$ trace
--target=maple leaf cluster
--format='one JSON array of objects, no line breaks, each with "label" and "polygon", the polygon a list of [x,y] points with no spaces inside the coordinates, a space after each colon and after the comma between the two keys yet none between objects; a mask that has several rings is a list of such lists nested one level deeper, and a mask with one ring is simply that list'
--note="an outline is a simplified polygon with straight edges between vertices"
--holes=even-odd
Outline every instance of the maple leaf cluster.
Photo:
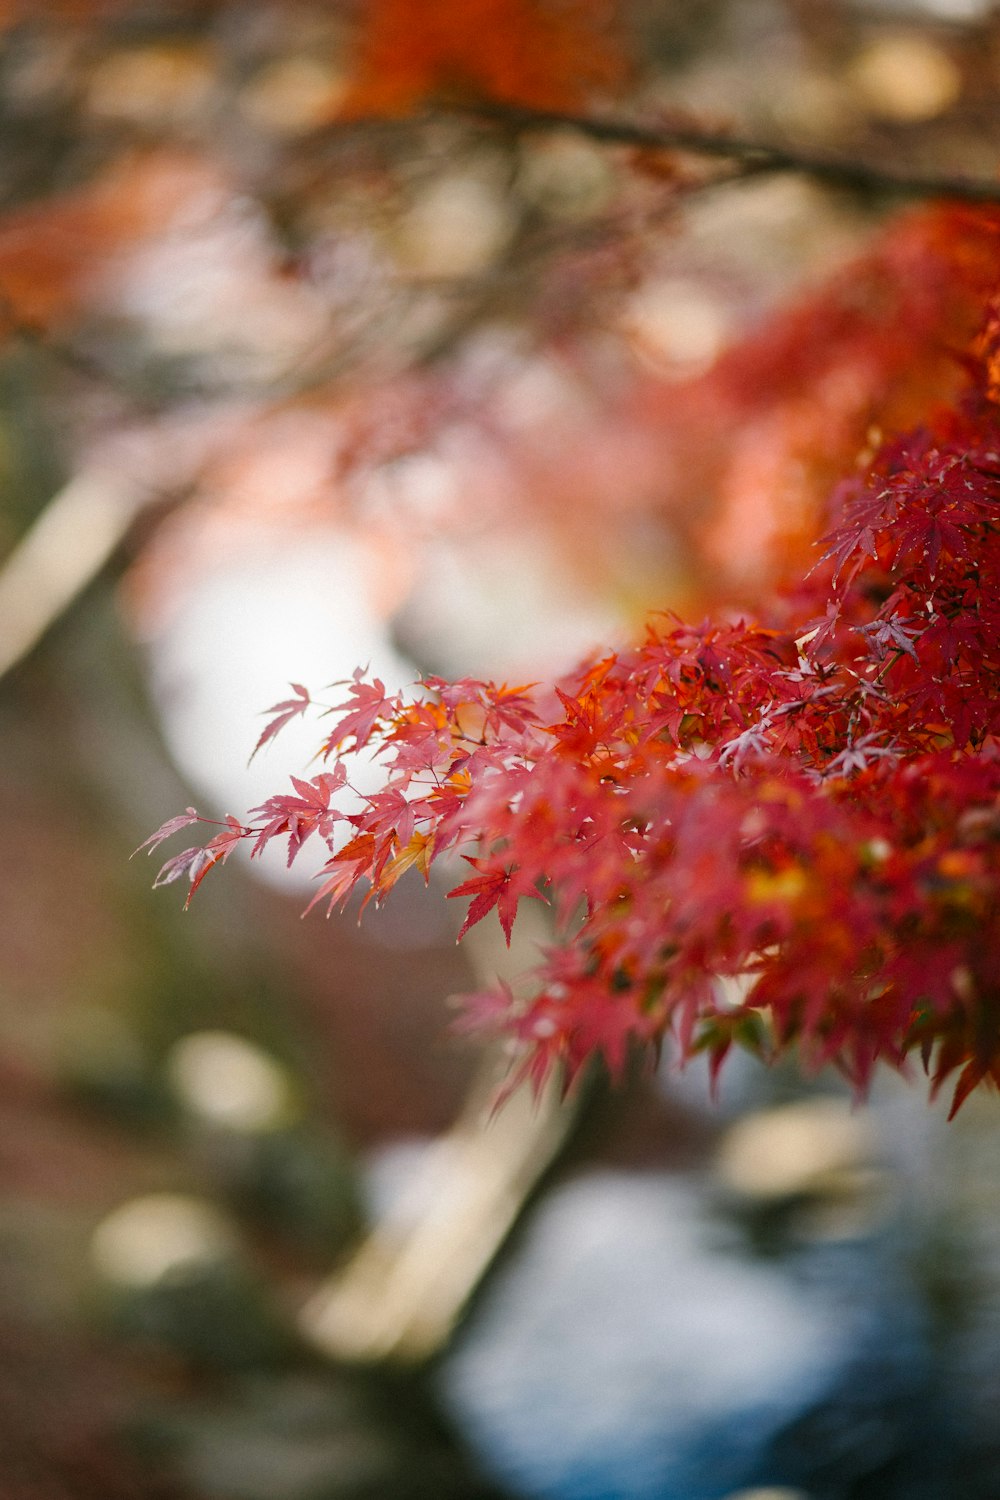
[{"label": "maple leaf cluster", "polygon": [[[796,1043],[808,1065],[835,1064],[862,1090],[880,1060],[899,1068],[920,1052],[936,1087],[957,1072],[953,1110],[978,1083],[1000,1083],[1000,360],[1000,302],[994,303],[967,361],[968,388],[962,400],[889,444],[833,494],[834,523],[820,564],[761,620],[690,625],[664,615],[640,644],[604,658],[550,688],[427,678],[416,696],[396,695],[357,672],[344,701],[331,707],[322,753],[335,768],[303,781],[163,867],[161,883],[186,877],[192,890],[244,840],[258,853],[273,839],[287,837],[290,861],[311,837],[327,841],[329,855],[315,901],[341,908],[359,885],[380,901],[405,872],[460,853],[472,871],[449,894],[469,902],[462,933],[495,910],[508,940],[522,899],[547,903],[554,937],[523,994],[505,987],[468,998],[467,1019],[513,1038],[520,1056],[517,1074],[541,1083],[557,1065],[569,1081],[594,1053],[619,1071],[633,1046],[671,1036],[681,1058],[705,1050],[716,1070],[735,1041],[772,1055]],[[348,813],[335,806],[356,749],[376,749],[385,766],[385,786]],[[312,706],[299,686],[275,711],[277,724]],[[151,845],[199,815],[192,810],[154,834]]]}]

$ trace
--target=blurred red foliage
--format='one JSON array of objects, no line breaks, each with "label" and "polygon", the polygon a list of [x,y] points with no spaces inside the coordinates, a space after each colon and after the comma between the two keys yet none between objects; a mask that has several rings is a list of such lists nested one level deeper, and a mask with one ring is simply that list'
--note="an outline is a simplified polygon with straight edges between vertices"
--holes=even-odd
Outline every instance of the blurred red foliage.
[{"label": "blurred red foliage", "polygon": [[352,83],[340,112],[345,115],[403,115],[431,102],[489,100],[560,110],[582,107],[594,93],[610,91],[624,79],[625,66],[614,24],[617,6],[609,0],[445,0],[430,6],[418,0],[372,0],[365,6]]}]

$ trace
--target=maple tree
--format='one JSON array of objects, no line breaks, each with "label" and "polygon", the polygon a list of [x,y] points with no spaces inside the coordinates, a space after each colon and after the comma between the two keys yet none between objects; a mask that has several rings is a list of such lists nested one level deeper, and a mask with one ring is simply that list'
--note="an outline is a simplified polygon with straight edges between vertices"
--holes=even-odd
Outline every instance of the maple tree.
[{"label": "maple tree", "polygon": [[[554,940],[526,985],[468,996],[466,1022],[513,1037],[521,1056],[516,1074],[541,1084],[558,1064],[569,1082],[595,1052],[619,1072],[633,1044],[671,1039],[682,1057],[707,1050],[715,1071],[735,1041],[771,1055],[796,1042],[810,1066],[834,1061],[862,1091],[880,1060],[900,1068],[919,1052],[936,1087],[957,1073],[953,1111],[980,1082],[1000,1083],[1000,885],[1000,635],[1000,315],[996,213],[946,209],[915,221],[880,252],[897,300],[899,263],[918,242],[925,272],[912,294],[902,335],[877,354],[870,330],[880,314],[857,296],[864,268],[764,340],[707,377],[707,412],[718,421],[721,389],[752,408],[759,387],[780,419],[764,429],[776,464],[807,466],[806,496],[781,523],[801,573],[805,537],[825,529],[823,559],[754,612],[691,626],[667,615],[652,623],[642,643],[606,656],[547,686],[426,678],[410,697],[356,673],[343,702],[316,705],[301,684],[276,708],[259,744],[313,708],[330,717],[321,745],[328,767],[166,862],[157,884],[187,880],[190,894],[245,841],[255,854],[286,837],[290,864],[311,838],[327,844],[327,862],[313,903],[342,908],[360,885],[379,902],[405,873],[460,855],[470,867],[448,894],[469,904],[460,935],[495,911],[509,944],[520,901],[534,898],[549,907]],[[506,0],[421,15],[399,0],[373,6],[345,112],[399,115],[441,98],[544,110],[578,109],[592,88],[615,80],[609,54],[587,52],[601,7],[581,4],[563,11]],[[816,377],[816,344],[833,364],[845,349],[870,372],[846,388],[845,405],[815,403],[804,417],[793,398],[800,380]],[[351,811],[337,807],[356,751],[375,749],[384,768],[384,786]],[[950,337],[961,345],[965,389],[934,405],[947,383],[939,351]],[[832,494],[874,416],[892,432]],[[202,818],[191,808],[148,840],[150,847]],[[485,27],[495,45],[476,48]]]},{"label": "maple tree", "polygon": [[[157,450],[178,489],[222,490],[267,432],[289,419],[340,423],[328,468],[377,470],[471,410],[462,375],[442,358],[508,296],[542,345],[571,350],[589,311],[637,276],[638,244],[652,222],[727,180],[789,171],[855,188],[954,200],[891,224],[862,260],[690,378],[627,383],[613,416],[670,484],[660,507],[688,566],[690,601],[715,621],[694,626],[660,616],[644,638],[547,685],[516,686],[429,676],[409,698],[359,674],[332,706],[295,684],[260,739],[313,710],[331,715],[322,740],[326,766],[167,862],[158,883],[186,880],[191,893],[238,848],[287,838],[290,863],[310,840],[328,846],[317,902],[340,907],[361,886],[380,901],[406,872],[465,857],[450,894],[469,903],[463,930],[495,912],[508,939],[523,899],[547,904],[554,943],[525,989],[472,996],[466,1014],[514,1038],[536,1083],[559,1063],[570,1079],[594,1052],[619,1070],[631,1045],[673,1036],[681,1055],[705,1049],[717,1067],[735,1040],[772,1053],[796,1042],[811,1065],[833,1060],[863,1089],[880,1059],[898,1067],[922,1051],[936,1085],[957,1074],[956,1105],[980,1082],[1000,1082],[1000,997],[990,955],[997,921],[996,488],[1000,480],[996,184],[874,166],[845,155],[771,146],[660,107],[621,110],[632,78],[621,8],[593,0],[377,0],[323,15],[349,31],[344,77],[319,69],[308,112],[279,114],[284,142],[251,167],[252,151],[185,138],[101,148],[48,194],[12,204],[0,218],[0,292],[5,333],[67,345],[81,378],[103,377],[100,317],[127,322],[129,303],[110,284],[210,221],[219,201],[264,201],[285,239],[260,251],[255,286],[310,326],[318,305],[334,327],[330,344],[296,343],[271,388],[242,393],[235,412],[212,386],[202,429],[182,462],[171,438],[194,430],[184,411]],[[566,130],[615,156],[622,189],[586,234],[555,233],[534,208],[509,230],[510,249],[408,366],[398,347],[387,357],[345,293],[322,275],[323,173],[339,172],[363,205],[372,180],[406,196],[405,144],[442,121],[480,149],[485,138],[511,176],[524,169],[523,142]],[[575,471],[526,441],[508,446],[536,481],[531,502],[584,551],[608,531],[609,496],[578,500],[595,438]],[[125,49],[92,91],[103,109],[130,67],[156,66],[170,111],[209,67],[199,47],[222,3],[174,7],[198,42],[190,54],[154,47],[143,62]],[[126,7],[80,2],[58,9],[59,23],[113,36]],[[386,776],[382,789],[348,802],[355,751],[376,751]],[[153,544],[154,557],[189,551],[193,506]],[[289,105],[261,60],[248,114]],[[0,6],[3,28],[37,24],[43,7]],[[202,820],[191,808],[152,837],[150,847]],[[288,176],[278,193],[265,180],[276,161]],[[392,323],[390,295],[370,321]]]},{"label": "maple tree", "polygon": [[[157,883],[188,879],[191,891],[245,839],[255,852],[286,836],[290,863],[310,837],[326,840],[331,853],[315,901],[341,907],[361,881],[380,900],[409,868],[427,875],[434,860],[460,851],[474,872],[448,893],[469,902],[462,933],[495,910],[509,943],[520,900],[531,896],[550,905],[555,937],[525,995],[504,988],[468,998],[467,1017],[515,1037],[524,1056],[519,1069],[540,1084],[558,1062],[569,1080],[594,1052],[620,1071],[632,1042],[656,1042],[670,1030],[682,1055],[706,1049],[716,1069],[736,1039],[770,1053],[797,1041],[811,1064],[833,1061],[863,1090],[880,1059],[901,1068],[916,1049],[931,1068],[935,1088],[957,1071],[953,1113],[977,1083],[1000,1083],[1000,977],[996,962],[1000,885],[1000,300],[994,299],[964,361],[967,386],[959,400],[879,447],[867,465],[834,489],[823,559],[765,615],[693,626],[668,618],[651,626],[643,644],[613,654],[546,688],[428,678],[414,699],[390,693],[358,672],[323,739],[323,754],[335,767],[268,799],[246,824],[234,818],[214,838],[167,861]],[[349,784],[351,753],[375,744],[385,764],[385,786],[354,813],[337,810],[335,792]],[[299,685],[260,739],[312,704]],[[151,846],[199,817],[192,808],[149,840]],[[350,827],[347,842],[334,845],[340,821]]]},{"label": "maple tree", "polygon": [[[492,1164],[543,1081],[569,1084],[593,1062],[633,1083],[632,1057],[705,1058],[717,1075],[736,1049],[840,1068],[860,1094],[881,1066],[927,1075],[946,1112],[999,1080],[997,490],[1000,480],[1000,191],[995,176],[999,16],[969,22],[845,0],[756,7],[729,0],[46,0],[0,0],[0,471],[7,501],[0,519],[0,674],[102,567],[104,582],[9,687],[4,1082],[14,1213],[27,1204],[32,1296],[18,1266],[0,1310],[11,1396],[2,1469],[9,1483],[108,1498],[160,1483],[109,1434],[112,1409],[133,1410],[144,1357],[116,1358],[35,1327],[47,1276],[56,1313],[66,1305],[64,1246],[109,1207],[169,1178],[215,1200],[277,1287],[281,1321],[336,1248],[306,1129],[261,1138],[262,1187],[236,1199],[227,1135],[178,1093],[173,1066],[195,1026],[247,1034],[317,1106],[356,1147],[448,1127],[489,1037],[526,1088],[484,1142]],[[239,708],[216,638],[244,633],[234,575],[259,585],[289,538],[282,605],[297,623],[295,587],[339,595],[340,619],[365,606],[422,679],[406,692],[368,643],[317,667],[323,624],[317,615]],[[186,795],[112,698],[137,644],[148,698],[177,753],[166,700],[188,686],[161,645],[173,629],[202,654],[202,747],[219,765],[233,724],[235,778],[251,748],[270,795],[224,799],[180,752]],[[865,105],[857,66],[904,32],[962,77],[953,106],[906,125]],[[685,1163],[686,1106],[645,1079],[614,1107],[639,1112],[639,1159]],[[150,1406],[187,1391],[207,1432],[242,1377],[188,1381],[182,1345],[167,1386],[154,1368]],[[159,818],[190,800],[145,846],[166,859],[146,934],[130,936],[145,871],[117,863]],[[950,1165],[978,1134],[974,1112],[938,1172],[949,1222],[990,1224],[976,1157],[972,1217]],[[253,1437],[264,1457],[299,1454],[257,1414],[282,1409],[283,1377],[262,1379]],[[275,882],[291,864],[290,899],[210,874],[247,856]],[[430,1046],[445,995],[466,987],[457,1020],[477,1046]],[[507,608],[525,664],[476,664],[480,636],[502,638]],[[960,1368],[955,1386],[995,1445],[989,1385]],[[526,973],[489,988],[486,956],[504,939]],[[40,575],[8,590],[36,514]],[[283,1148],[305,1207],[268,1193]],[[988,1327],[987,1294],[965,1290],[962,1317]],[[320,865],[309,922],[300,924],[302,870]],[[520,594],[537,552],[565,567]],[[654,1092],[672,1138],[663,1152],[643,1101]],[[198,1310],[197,1348],[217,1336]]]}]

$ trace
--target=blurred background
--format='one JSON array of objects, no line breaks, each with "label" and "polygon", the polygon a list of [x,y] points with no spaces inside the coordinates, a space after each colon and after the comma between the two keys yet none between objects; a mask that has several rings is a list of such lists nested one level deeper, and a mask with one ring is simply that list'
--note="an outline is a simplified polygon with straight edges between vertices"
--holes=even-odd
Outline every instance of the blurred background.
[{"label": "blurred background", "polygon": [[427,671],[530,682],[637,632],[649,610],[744,609],[808,561],[830,483],[872,440],[958,388],[949,348],[971,330],[998,263],[989,226],[741,159],[600,145],[569,124],[520,129],[476,115],[481,97],[566,113],[611,113],[835,154],[897,172],[995,177],[1000,135],[1000,16],[979,0],[440,0],[10,4],[0,5],[0,827],[0,1493],[4,1500],[360,1500],[423,1497],[596,1500],[1000,1496],[1000,1252],[996,1101],[975,1098],[949,1127],[921,1081],[883,1083],[867,1109],[852,1109],[835,1081],[732,1062],[716,1101],[696,1069],[642,1066],[615,1088],[595,1074],[569,1105],[519,1100],[489,1113],[502,1062],[452,1030],[452,995],[530,961],[545,928],[522,922],[511,955],[479,928],[456,950],[459,915],[418,881],[365,921],[300,919],[310,881],[271,862],[212,878],[187,914],[129,851],[183,806],[241,814],[309,763],[321,728],[291,728],[247,766],[263,712],[297,681],[318,689],[366,664],[394,688]]}]

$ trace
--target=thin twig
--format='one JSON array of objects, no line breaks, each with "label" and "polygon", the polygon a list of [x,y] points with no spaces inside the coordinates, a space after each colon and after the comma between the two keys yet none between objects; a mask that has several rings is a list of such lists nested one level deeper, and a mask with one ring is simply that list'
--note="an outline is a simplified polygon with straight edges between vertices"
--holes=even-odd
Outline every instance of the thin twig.
[{"label": "thin twig", "polygon": [[921,199],[948,198],[961,201],[1000,204],[1000,182],[938,173],[910,172],[842,156],[770,143],[677,121],[650,124],[494,103],[484,103],[462,109],[466,115],[518,131],[570,129],[600,143],[663,151],[678,150],[709,157],[740,161],[753,175],[792,172],[855,191]]}]

